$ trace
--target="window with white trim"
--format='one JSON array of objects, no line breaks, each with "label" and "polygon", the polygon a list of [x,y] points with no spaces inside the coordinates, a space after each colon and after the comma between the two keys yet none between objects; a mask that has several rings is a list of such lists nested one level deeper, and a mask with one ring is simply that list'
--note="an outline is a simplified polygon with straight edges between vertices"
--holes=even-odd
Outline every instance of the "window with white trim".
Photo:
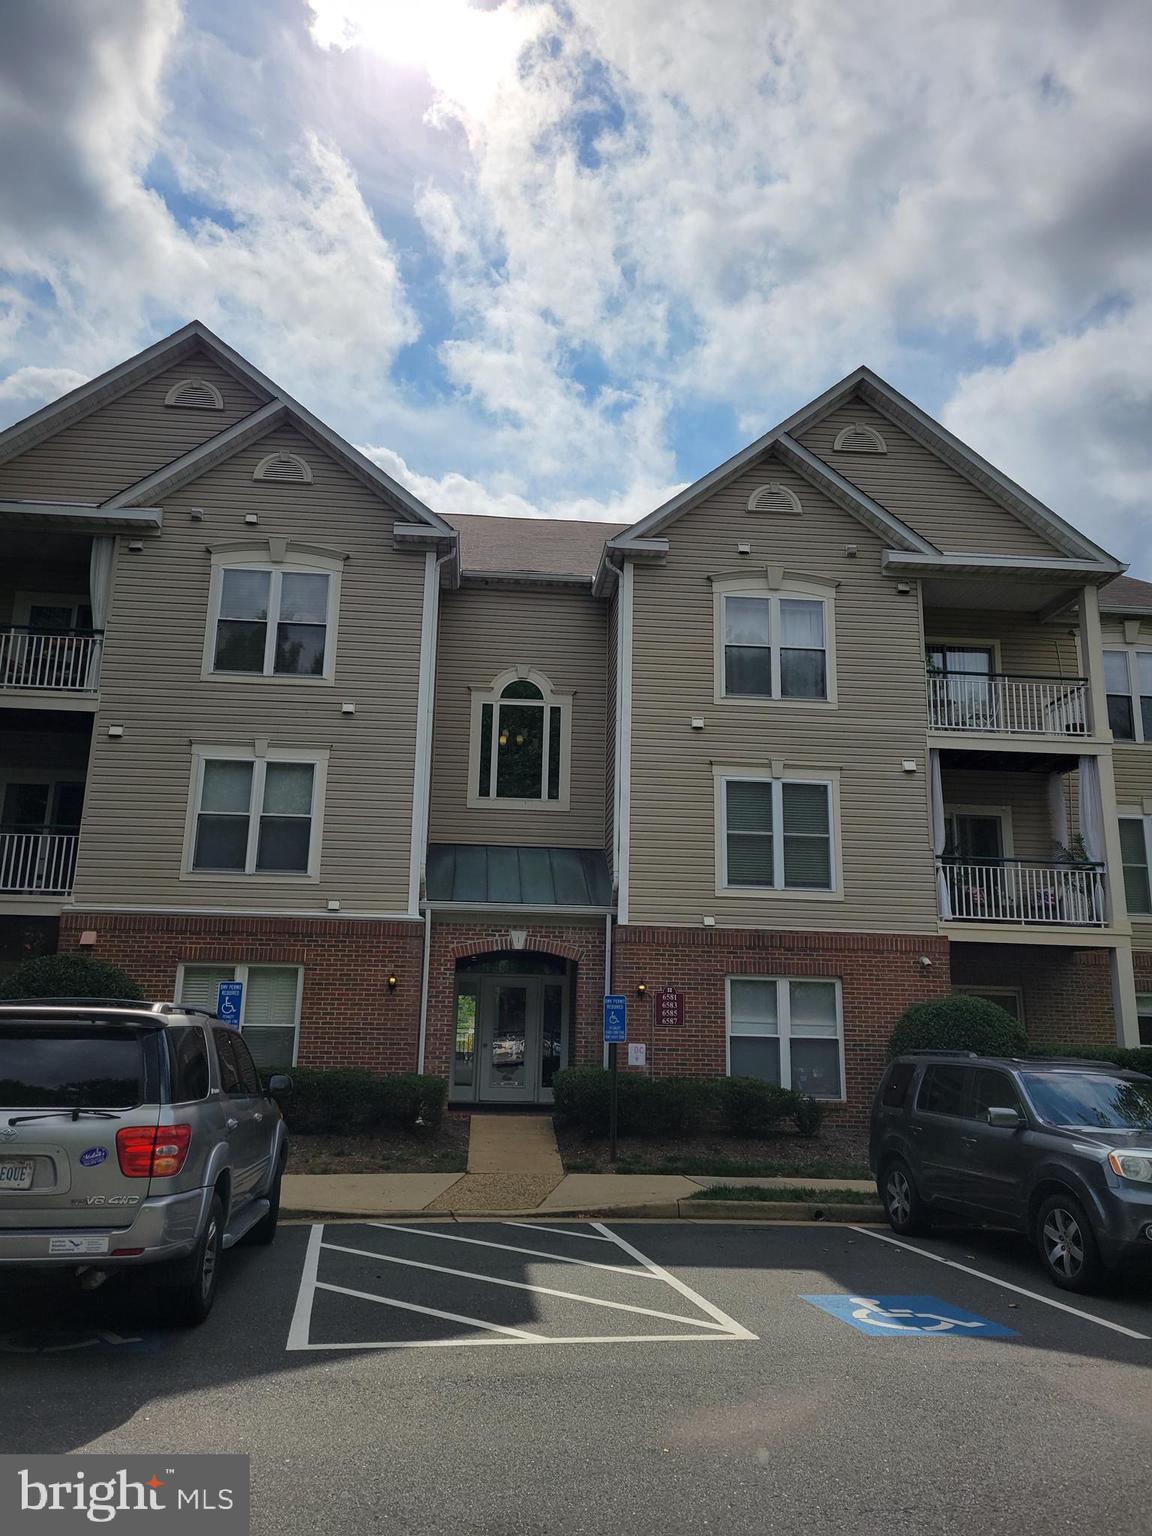
[{"label": "window with white trim", "polygon": [[1121,856],[1127,910],[1131,915],[1152,915],[1152,816],[1123,815],[1119,817]]},{"label": "window with white trim", "polygon": [[177,999],[185,1004],[215,1012],[219,983],[237,981],[242,984],[240,1029],[260,1072],[265,1074],[293,1066],[296,1060],[302,968],[266,965],[226,964],[183,964],[177,988]]},{"label": "window with white trim", "polygon": [[1138,994],[1136,999],[1139,1034],[1139,1043],[1143,1046],[1152,1046],[1152,993]]},{"label": "window with white trim", "polygon": [[1152,648],[1129,647],[1122,649],[1105,649],[1104,654],[1105,682],[1109,723],[1113,736],[1119,740],[1152,743]]},{"label": "window with white trim", "polygon": [[318,862],[325,752],[270,750],[264,755],[242,749],[204,747],[195,750],[194,801],[188,868],[191,873],[286,875],[314,875]]},{"label": "window with white trim", "polygon": [[805,980],[757,977],[729,977],[728,982],[728,1075],[751,1077],[820,1098],[842,1099],[843,1091],[841,987],[838,980]]},{"label": "window with white trim", "polygon": [[333,632],[337,599],[338,571],[292,563],[239,560],[219,564],[214,568],[208,646],[204,665],[207,675],[273,676],[331,680],[334,668]]},{"label": "window with white trim", "polygon": [[724,696],[729,697],[750,697],[770,699],[828,699],[825,608],[823,599],[725,592],[722,596],[724,649]]},{"label": "window with white trim", "polygon": [[720,779],[720,798],[722,861],[721,887],[725,889],[765,889],[802,892],[835,890],[836,880],[833,783],[830,779],[743,777],[733,775]]},{"label": "window with white trim", "polygon": [[571,718],[571,695],[557,692],[544,674],[524,668],[500,675],[489,689],[473,691],[472,738],[468,803],[474,807],[492,804],[568,809]]}]

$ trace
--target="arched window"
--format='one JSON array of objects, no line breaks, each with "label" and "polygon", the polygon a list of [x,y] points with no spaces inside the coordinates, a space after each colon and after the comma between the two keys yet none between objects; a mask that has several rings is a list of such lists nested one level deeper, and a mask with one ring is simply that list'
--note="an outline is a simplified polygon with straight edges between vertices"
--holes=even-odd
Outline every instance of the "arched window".
[{"label": "arched window", "polygon": [[499,675],[489,688],[473,692],[472,745],[468,803],[476,807],[495,804],[567,809],[569,798],[570,713],[571,695],[555,691],[544,675],[524,667]]},{"label": "arched window", "polygon": [[215,410],[223,409],[223,398],[216,386],[204,379],[193,377],[177,382],[168,391],[163,402],[166,406],[190,409]]},{"label": "arched window", "polygon": [[834,440],[833,451],[875,454],[885,454],[887,450],[886,443],[880,432],[865,423],[853,422],[840,429]]}]

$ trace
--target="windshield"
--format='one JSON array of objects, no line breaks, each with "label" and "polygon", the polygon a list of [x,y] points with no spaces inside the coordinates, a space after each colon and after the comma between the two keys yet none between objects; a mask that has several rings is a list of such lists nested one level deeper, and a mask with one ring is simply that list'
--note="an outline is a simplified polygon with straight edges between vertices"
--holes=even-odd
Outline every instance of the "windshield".
[{"label": "windshield", "polygon": [[1041,1072],[1030,1071],[1023,1074],[1023,1079],[1038,1114],[1045,1122],[1062,1127],[1090,1129],[1152,1130],[1152,1081],[1127,1080],[1102,1073]]},{"label": "windshield", "polygon": [[5,1109],[90,1107],[97,1108],[129,1108],[140,1103],[144,1095],[144,1055],[141,1035],[121,1028],[110,1028],[22,1024],[0,1028],[0,1106]]}]

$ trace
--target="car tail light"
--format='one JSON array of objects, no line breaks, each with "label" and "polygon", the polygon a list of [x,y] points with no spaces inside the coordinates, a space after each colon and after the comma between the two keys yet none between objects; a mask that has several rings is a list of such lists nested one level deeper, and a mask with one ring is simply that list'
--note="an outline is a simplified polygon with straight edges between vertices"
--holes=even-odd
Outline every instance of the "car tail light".
[{"label": "car tail light", "polygon": [[171,1126],[151,1127],[124,1127],[117,1131],[116,1138],[118,1160],[121,1172],[127,1177],[165,1177],[179,1173],[185,1162],[191,1138],[191,1126],[186,1123]]}]

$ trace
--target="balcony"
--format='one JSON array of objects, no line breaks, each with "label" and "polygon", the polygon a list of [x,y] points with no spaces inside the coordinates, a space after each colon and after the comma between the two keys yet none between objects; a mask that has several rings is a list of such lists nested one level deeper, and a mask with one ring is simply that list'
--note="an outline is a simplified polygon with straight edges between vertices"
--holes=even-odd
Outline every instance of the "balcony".
[{"label": "balcony", "polygon": [[61,832],[45,830],[0,832],[0,893],[42,896],[66,896],[71,890],[75,868],[78,833],[74,831]]},{"label": "balcony", "polygon": [[940,672],[929,669],[927,676],[929,729],[934,731],[988,734],[1002,736],[1084,736],[1088,734],[1087,680],[1083,678],[1060,678],[980,672]]},{"label": "balcony", "polygon": [[937,860],[937,883],[942,918],[949,921],[1003,924],[1025,927],[1104,927],[1106,922],[1105,875],[1103,864],[1009,859],[965,861],[945,857]]},{"label": "balcony", "polygon": [[103,631],[68,629],[39,631],[19,626],[0,627],[0,694],[22,696],[38,693],[73,695],[94,695],[98,688]]}]

